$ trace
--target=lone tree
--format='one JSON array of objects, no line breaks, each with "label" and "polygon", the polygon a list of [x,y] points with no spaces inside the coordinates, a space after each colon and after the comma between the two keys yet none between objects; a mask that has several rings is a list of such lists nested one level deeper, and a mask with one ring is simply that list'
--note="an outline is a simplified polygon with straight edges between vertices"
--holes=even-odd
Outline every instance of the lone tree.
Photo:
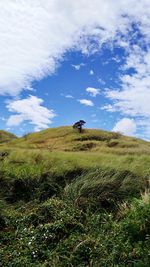
[{"label": "lone tree", "polygon": [[86,122],[83,120],[79,120],[81,121],[76,122],[73,126],[74,129],[78,129],[80,134],[81,132],[82,134],[82,130],[83,126]]}]

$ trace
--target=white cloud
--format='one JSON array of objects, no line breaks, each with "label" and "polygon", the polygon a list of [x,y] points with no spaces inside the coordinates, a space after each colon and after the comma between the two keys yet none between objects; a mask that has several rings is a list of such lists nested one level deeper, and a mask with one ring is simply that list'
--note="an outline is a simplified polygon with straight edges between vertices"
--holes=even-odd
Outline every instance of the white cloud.
[{"label": "white cloud", "polygon": [[83,99],[81,99],[77,101],[81,102],[79,103],[87,106],[92,106],[90,107],[94,106],[94,104],[91,100]]},{"label": "white cloud", "polygon": [[92,75],[94,75],[94,71],[92,70],[90,70],[89,74]]},{"label": "white cloud", "polygon": [[72,67],[76,69],[74,70],[78,70],[76,71],[80,70],[81,66],[82,67],[86,65],[83,63],[78,64],[80,65],[73,65],[72,63]]},{"label": "white cloud", "polygon": [[[132,67],[136,72],[131,74],[125,74],[120,77],[121,88],[107,91],[107,97],[112,100],[112,109],[120,112],[126,116],[130,116],[135,117],[140,116],[146,128],[146,131],[150,133],[150,109],[149,105],[150,99],[150,29],[150,0],[144,0],[140,1],[132,0],[92,0],[79,0],[81,1],[59,0],[0,0],[0,94],[18,95],[23,89],[32,90],[32,81],[41,79],[47,75],[53,73],[64,58],[66,51],[80,51],[88,55],[96,52],[101,49],[102,45],[106,43],[112,47],[114,43],[124,48],[126,57],[125,71]],[[132,31],[133,23],[138,29],[139,35]],[[84,63],[74,66],[78,71]],[[111,58],[118,63],[119,58]],[[104,83],[100,78],[99,83]],[[20,121],[20,117],[15,119]],[[136,46],[132,44],[137,42]]]},{"label": "white cloud", "polygon": [[135,71],[128,74],[123,74],[120,78],[121,89],[111,90],[106,90],[106,96],[113,101],[113,105],[106,105],[102,108],[108,111],[118,111],[125,115],[127,115],[134,118],[138,117],[137,123],[140,127],[141,130],[141,121],[142,119],[145,129],[145,134],[148,135],[150,134],[150,104],[149,106],[150,100],[150,51],[143,51],[138,45],[134,45],[130,51],[129,49],[129,55],[127,58],[124,68],[125,71],[132,68]]},{"label": "white cloud", "polygon": [[120,63],[120,58],[117,56],[116,56],[111,59],[117,63]]},{"label": "white cloud", "polygon": [[135,135],[137,127],[136,128],[136,124],[134,120],[132,119],[126,118],[125,118],[121,119],[121,120],[117,122],[112,131],[117,132],[119,132],[128,136],[132,136]]},{"label": "white cloud", "polygon": [[0,94],[6,94],[15,95],[23,89],[30,88],[31,81],[41,79],[45,76],[54,72],[58,64],[63,58],[64,53],[72,49],[80,51],[84,53],[94,53],[103,44],[108,41],[112,43],[114,40],[118,40],[119,45],[123,46],[128,48],[127,44],[127,40],[122,40],[119,35],[120,31],[125,36],[130,31],[132,22],[138,23],[141,32],[146,40],[150,40],[150,22],[149,18],[150,12],[150,2],[147,0],[138,1],[134,0],[118,0],[120,1],[108,0],[105,1],[101,0],[82,0],[78,1],[62,0],[64,1],[56,0],[0,0],[0,68],[1,72],[0,79]]},{"label": "white cloud", "polygon": [[103,85],[107,84],[104,82],[106,81],[104,81],[100,78],[98,78],[98,82],[102,84]]},{"label": "white cloud", "polygon": [[73,65],[71,66],[77,70],[80,70],[81,66],[79,65]]},{"label": "white cloud", "polygon": [[65,95],[64,93],[59,94],[63,97],[73,99],[74,97],[70,94]]},{"label": "white cloud", "polygon": [[99,109],[104,110],[111,112],[115,112],[116,110],[116,109],[113,105],[109,104],[105,105]]},{"label": "white cloud", "polygon": [[95,97],[100,94],[100,89],[95,88],[91,87],[89,87],[85,90],[91,95],[89,96]]},{"label": "white cloud", "polygon": [[31,96],[31,94],[29,97],[25,99],[15,100],[7,104],[7,107],[10,113],[11,112],[16,113],[15,115],[11,115],[8,119],[7,122],[7,126],[11,127],[14,126],[18,126],[22,123],[26,121],[27,121],[35,126],[35,130],[38,130],[46,128],[52,123],[52,119],[56,116],[53,110],[50,110],[43,106],[43,101],[42,99],[35,96]]},{"label": "white cloud", "polygon": [[72,99],[75,98],[71,95],[69,94],[64,96],[66,97],[64,98],[68,98]]}]

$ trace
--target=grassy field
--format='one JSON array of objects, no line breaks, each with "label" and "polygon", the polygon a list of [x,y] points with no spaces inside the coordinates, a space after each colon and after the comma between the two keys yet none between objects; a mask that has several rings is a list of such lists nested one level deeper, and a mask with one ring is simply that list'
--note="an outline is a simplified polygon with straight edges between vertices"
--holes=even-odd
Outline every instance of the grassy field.
[{"label": "grassy field", "polygon": [[112,133],[99,130],[86,129],[81,135],[70,127],[60,127],[26,135],[20,138],[2,141],[0,145],[0,260],[0,266],[21,267],[31,266],[70,267],[75,266],[96,267],[141,266],[146,267],[150,266],[150,204],[149,191],[150,169],[150,143],[139,139],[122,136],[118,133]]}]

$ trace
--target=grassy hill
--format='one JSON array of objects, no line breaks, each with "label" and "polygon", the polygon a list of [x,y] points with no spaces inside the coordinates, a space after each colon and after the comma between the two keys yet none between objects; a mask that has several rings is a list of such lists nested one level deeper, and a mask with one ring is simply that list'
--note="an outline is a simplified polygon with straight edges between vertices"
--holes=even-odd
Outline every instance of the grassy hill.
[{"label": "grassy hill", "polygon": [[0,150],[3,154],[0,158],[0,250],[1,266],[35,266],[70,267],[75,266],[84,267],[139,266],[145,267],[150,265],[150,235],[150,206],[149,187],[150,169],[150,143],[139,139],[123,136],[119,134],[100,130],[87,129],[81,134],[69,127],[59,127],[30,134],[1,145]]},{"label": "grassy hill", "polygon": [[7,142],[8,142],[17,138],[14,134],[8,132],[3,130],[0,130],[0,144]]},{"label": "grassy hill", "polygon": [[150,152],[150,143],[139,139],[130,137],[126,137],[118,133],[110,132],[94,129],[84,129],[82,134],[75,130],[71,127],[64,127],[52,128],[35,133],[27,134],[23,138],[18,138],[9,144],[16,147],[25,148],[32,148],[47,149],[50,151],[79,151],[106,152],[117,151],[121,153],[121,149],[123,153],[127,152],[148,153]]}]

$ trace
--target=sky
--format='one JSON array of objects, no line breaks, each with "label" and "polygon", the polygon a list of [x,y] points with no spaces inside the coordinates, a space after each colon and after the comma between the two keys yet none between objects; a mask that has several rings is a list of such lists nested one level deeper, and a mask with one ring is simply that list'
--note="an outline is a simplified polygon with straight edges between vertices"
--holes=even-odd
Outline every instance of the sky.
[{"label": "sky", "polygon": [[135,136],[150,141],[150,0],[144,0],[82,0],[78,1],[70,0],[0,0],[0,128],[14,133],[19,136],[35,131],[39,131],[51,127],[70,125],[81,119],[86,120],[86,128],[96,128],[123,133],[129,136]]}]

